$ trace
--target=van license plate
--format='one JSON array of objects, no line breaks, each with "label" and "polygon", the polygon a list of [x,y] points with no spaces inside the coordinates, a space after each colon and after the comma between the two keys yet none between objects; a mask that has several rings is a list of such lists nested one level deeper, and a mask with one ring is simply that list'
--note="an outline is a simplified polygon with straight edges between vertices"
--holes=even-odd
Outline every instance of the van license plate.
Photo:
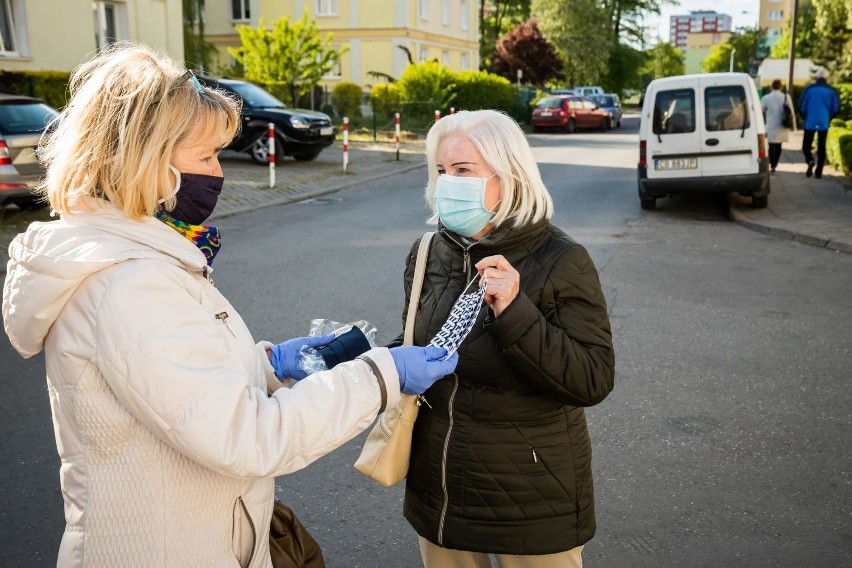
[{"label": "van license plate", "polygon": [[552,116],[552,113],[548,111],[543,111],[540,116],[544,117],[548,117]]},{"label": "van license plate", "polygon": [[698,158],[686,158],[684,159],[674,159],[654,160],[654,167],[655,171],[684,170],[697,169],[698,165]]}]

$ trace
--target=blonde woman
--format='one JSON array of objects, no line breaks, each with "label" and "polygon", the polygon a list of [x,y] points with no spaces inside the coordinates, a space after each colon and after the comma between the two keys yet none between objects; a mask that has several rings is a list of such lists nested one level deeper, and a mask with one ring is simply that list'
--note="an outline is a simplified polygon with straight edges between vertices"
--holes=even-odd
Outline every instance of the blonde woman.
[{"label": "blonde woman", "polygon": [[35,224],[12,242],[3,300],[4,326],[14,347],[26,358],[44,350],[56,439],[62,464],[60,474],[67,526],[59,550],[58,567],[270,566],[268,540],[275,476],[300,469],[361,432],[386,405],[396,405],[401,392],[420,392],[453,369],[455,360],[434,361],[446,352],[429,348],[371,349],[362,358],[307,377],[299,368],[299,347],[329,339],[298,338],[280,344],[256,343],[235,309],[214,287],[210,267],[221,242],[217,229],[202,224],[213,210],[224,180],[217,153],[228,144],[239,124],[239,110],[232,99],[201,86],[192,74],[166,57],[142,46],[121,46],[104,52],[75,70],[70,84],[71,98],[40,154],[48,167],[43,191],[60,220]]},{"label": "blonde woman", "polygon": [[[485,302],[472,332],[461,345],[456,373],[428,389],[416,423],[403,512],[418,534],[422,559],[427,568],[491,567],[488,553],[494,554],[500,567],[547,568],[580,567],[582,547],[595,533],[590,441],[583,408],[601,402],[614,387],[614,354],[606,305],[596,269],[586,250],[549,222],[553,206],[523,132],[510,117],[495,111],[458,112],[434,124],[427,137],[428,185],[424,196],[439,222],[439,234],[433,239],[415,329],[415,344],[424,345],[436,335],[459,295],[476,275],[486,287]],[[406,296],[410,289],[417,246],[415,242],[405,272]]]}]

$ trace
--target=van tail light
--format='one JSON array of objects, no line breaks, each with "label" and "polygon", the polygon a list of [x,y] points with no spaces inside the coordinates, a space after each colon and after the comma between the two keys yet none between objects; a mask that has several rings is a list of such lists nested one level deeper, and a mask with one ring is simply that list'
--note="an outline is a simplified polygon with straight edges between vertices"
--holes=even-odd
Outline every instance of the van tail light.
[{"label": "van tail light", "polygon": [[766,138],[765,134],[758,134],[758,158],[763,159],[767,157],[766,148]]},{"label": "van tail light", "polygon": [[639,166],[647,166],[647,159],[646,155],[647,149],[647,142],[644,140],[640,140],[639,147]]},{"label": "van tail light", "polygon": [[0,137],[0,166],[5,165],[11,165],[12,162],[6,141]]}]

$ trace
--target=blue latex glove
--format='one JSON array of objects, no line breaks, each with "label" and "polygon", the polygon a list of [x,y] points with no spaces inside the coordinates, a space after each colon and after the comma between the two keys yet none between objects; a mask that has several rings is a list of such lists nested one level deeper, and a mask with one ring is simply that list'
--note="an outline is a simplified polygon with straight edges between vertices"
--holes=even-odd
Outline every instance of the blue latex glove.
[{"label": "blue latex glove", "polygon": [[304,379],[308,374],[301,367],[302,357],[300,351],[303,346],[316,347],[322,346],[327,344],[335,338],[335,334],[328,334],[323,336],[307,337],[300,337],[289,340],[271,347],[271,353],[270,362],[279,380],[289,377],[298,380]]},{"label": "blue latex glove", "polygon": [[398,372],[401,391],[408,395],[422,394],[438,380],[453,372],[458,361],[458,354],[455,353],[445,361],[438,360],[446,355],[447,351],[443,348],[432,346],[421,347],[417,346],[403,346],[388,349],[393,358]]}]

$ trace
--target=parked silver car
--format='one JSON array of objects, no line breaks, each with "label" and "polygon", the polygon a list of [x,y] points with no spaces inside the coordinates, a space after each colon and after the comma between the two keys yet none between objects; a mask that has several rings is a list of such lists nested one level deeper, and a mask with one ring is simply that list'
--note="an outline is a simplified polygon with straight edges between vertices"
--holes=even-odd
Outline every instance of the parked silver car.
[{"label": "parked silver car", "polygon": [[32,191],[39,183],[44,173],[43,168],[35,156],[35,150],[45,128],[58,113],[39,99],[12,94],[0,93],[0,205],[14,203],[26,207],[36,204]]}]

